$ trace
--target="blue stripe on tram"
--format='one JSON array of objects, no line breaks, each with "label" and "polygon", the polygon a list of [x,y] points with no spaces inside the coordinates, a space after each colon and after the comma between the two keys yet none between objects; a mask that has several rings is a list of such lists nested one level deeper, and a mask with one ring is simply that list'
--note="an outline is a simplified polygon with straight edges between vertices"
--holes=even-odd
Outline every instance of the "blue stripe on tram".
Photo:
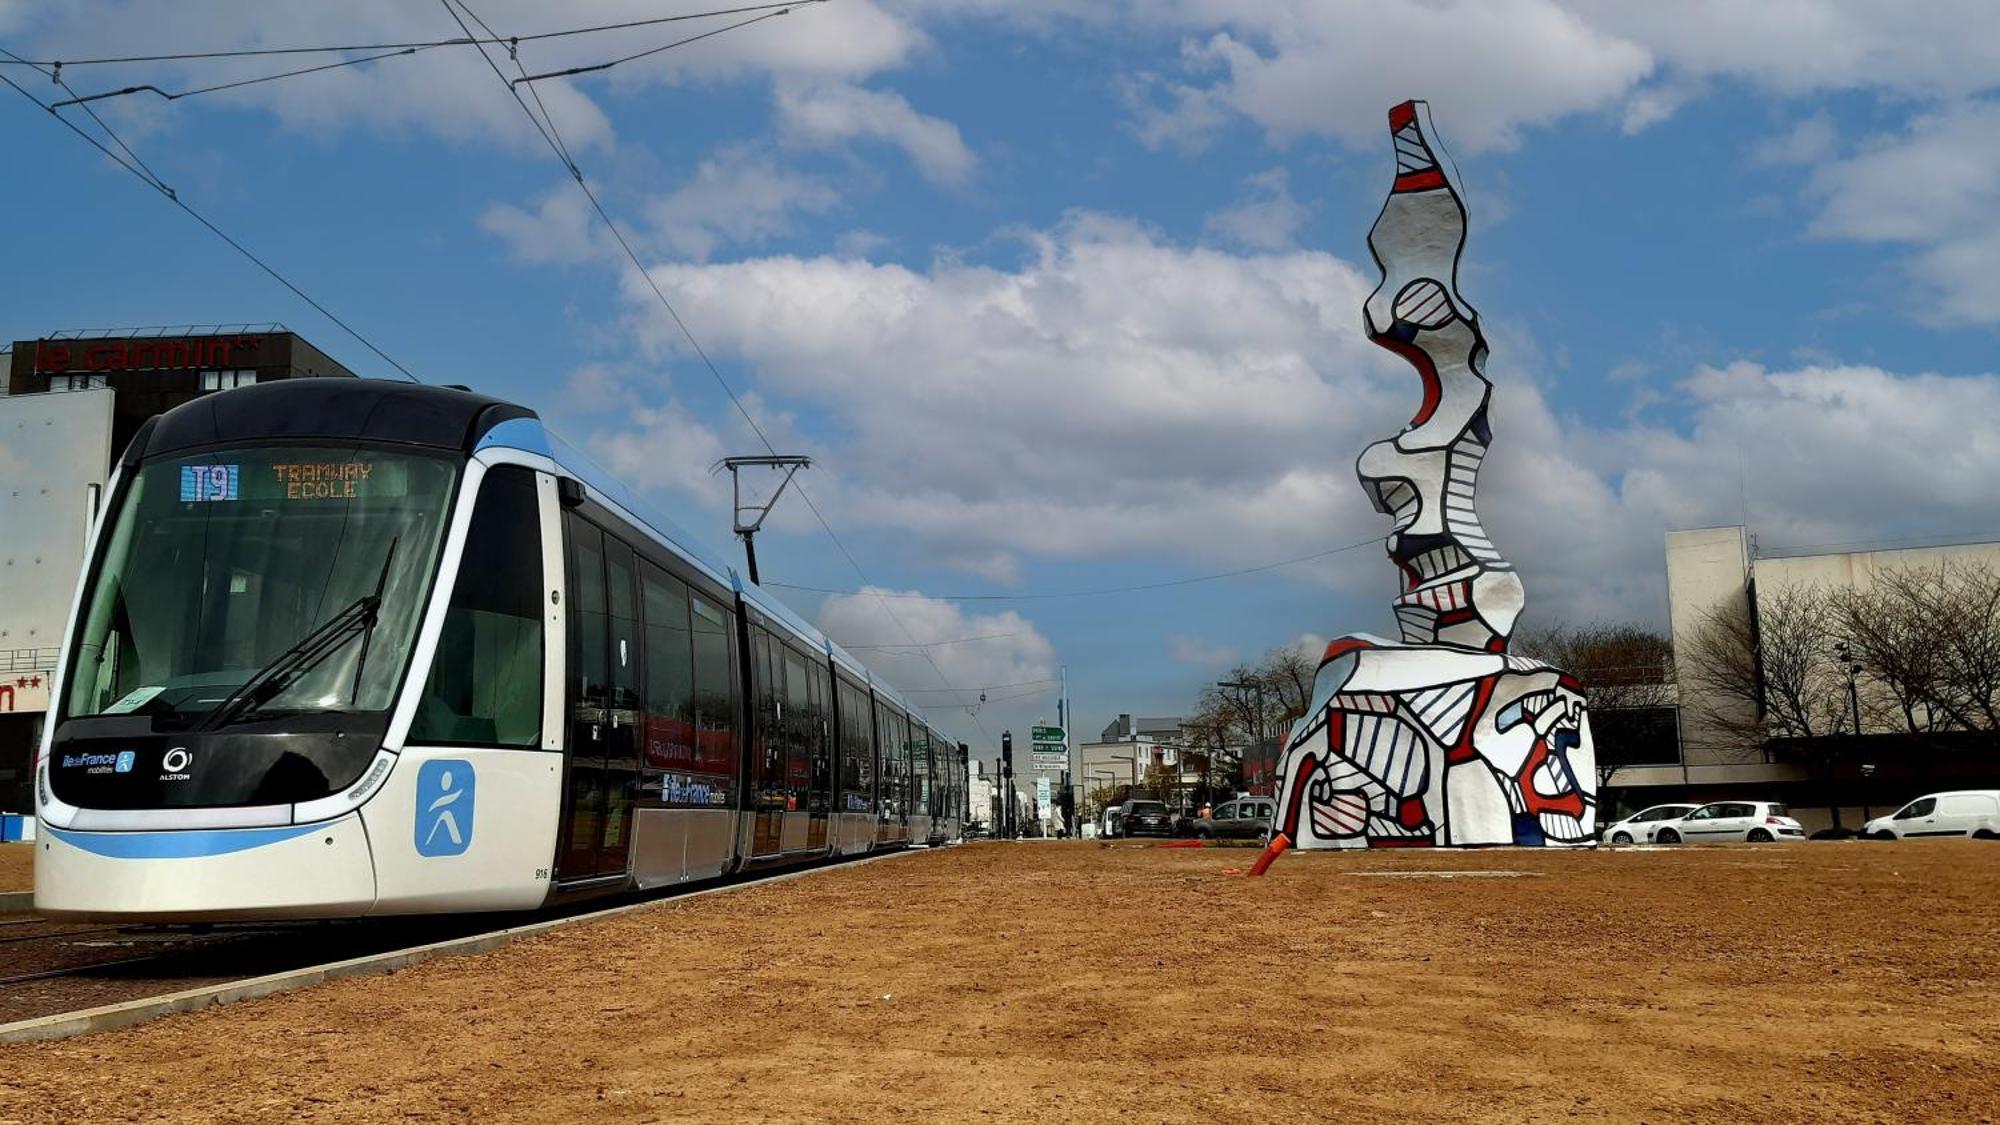
[{"label": "blue stripe on tram", "polygon": [[45,824],[40,829],[62,842],[97,855],[120,859],[181,859],[224,855],[277,843],[316,831],[325,826],[309,824],[254,829],[198,830],[127,832],[80,832],[56,829]]}]

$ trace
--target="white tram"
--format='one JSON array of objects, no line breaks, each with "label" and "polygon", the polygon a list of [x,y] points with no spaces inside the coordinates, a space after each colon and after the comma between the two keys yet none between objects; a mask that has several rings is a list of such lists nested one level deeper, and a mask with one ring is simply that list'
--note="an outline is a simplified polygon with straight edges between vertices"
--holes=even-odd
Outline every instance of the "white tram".
[{"label": "white tram", "polygon": [[675,884],[754,868],[960,838],[966,755],[842,650],[561,445],[528,409],[461,390],[333,378],[252,386],[203,397],[149,421],[120,459],[70,617],[50,719],[36,762],[36,910],[54,916],[145,921],[310,918],[534,908],[580,896]]}]

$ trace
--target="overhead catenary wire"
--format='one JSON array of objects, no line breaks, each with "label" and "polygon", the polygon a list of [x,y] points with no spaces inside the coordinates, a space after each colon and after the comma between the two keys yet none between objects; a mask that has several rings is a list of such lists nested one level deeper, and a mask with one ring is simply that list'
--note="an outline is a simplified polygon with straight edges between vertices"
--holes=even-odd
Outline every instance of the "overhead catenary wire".
[{"label": "overhead catenary wire", "polygon": [[[773,18],[789,14],[791,7],[785,7],[650,49],[597,64],[585,65],[531,75],[524,75],[509,82],[514,85],[529,84],[549,79],[601,72],[626,63],[634,61]],[[797,0],[797,4],[822,3],[826,0]]]},{"label": "overhead catenary wire", "polygon": [[908,693],[927,693],[941,691],[990,691],[1060,683],[1059,677],[1046,677],[1037,679],[998,684],[979,685],[962,688],[928,688],[904,689]]},{"label": "overhead catenary wire", "polygon": [[235,48],[146,55],[114,56],[59,60],[31,60],[17,56],[0,61],[0,65],[22,65],[46,70],[67,67],[339,53],[358,51],[393,51],[409,48],[488,45],[514,47],[519,44],[707,18],[777,9],[820,0],[780,0],[773,2],[541,32],[502,38],[488,31],[488,38],[473,37],[469,30],[460,38],[403,42],[260,48]]},{"label": "overhead catenary wire", "polygon": [[1013,594],[936,594],[872,590],[847,590],[772,581],[764,584],[788,589],[845,596],[867,596],[942,601],[1027,601],[1106,596],[1171,588],[1261,573],[1307,562],[1382,542],[1389,537],[1385,534],[1289,559],[1216,573],[1155,582],[1069,591],[1030,592]]},{"label": "overhead catenary wire", "polygon": [[897,644],[845,644],[844,648],[854,651],[887,651],[938,648],[1015,637],[1018,632],[1008,632],[984,634],[923,643]]},{"label": "overhead catenary wire", "polygon": [[[473,45],[480,41],[470,36],[422,43],[397,45],[365,56],[173,92],[152,84],[135,84],[51,103],[58,108],[148,92],[170,101],[315,74],[446,47]],[[550,78],[599,72],[790,12],[792,8],[803,4],[824,3],[828,0],[791,0],[785,5],[761,5],[748,9],[727,9],[669,17],[675,21],[708,18],[750,10],[764,12],[752,18],[609,61],[514,79],[515,83],[530,83]],[[488,42],[518,51],[519,40],[501,40],[488,29]],[[345,49],[372,51],[376,48],[354,47]],[[54,66],[80,64],[72,62]]]},{"label": "overhead catenary wire", "polygon": [[140,84],[51,103],[53,108],[60,108],[150,91],[169,101],[174,101],[205,94],[240,88],[373,62],[388,58],[412,55],[427,48],[411,47],[356,58],[181,91],[168,91],[151,84]]},{"label": "overhead catenary wire", "polygon": [[[519,92],[519,86],[507,77],[482,44],[475,44],[478,52],[569,173],[596,213],[728,400],[770,454],[777,455],[776,447],[706,352],[603,205],[561,137],[560,130],[541,102],[534,83],[524,83],[543,111],[539,118]],[[829,538],[861,579],[864,586],[870,585],[865,572],[801,484],[795,488]],[[516,42],[511,38],[503,39],[471,9],[464,0],[439,0],[468,39],[477,39],[459,13],[461,9],[497,41]],[[885,599],[878,599],[883,611],[908,642],[916,644],[914,635]],[[950,680],[926,648],[917,649],[942,684],[951,687]],[[961,700],[961,705],[983,735],[989,737],[974,704]],[[515,49],[509,54],[522,79],[529,75]]]},{"label": "overhead catenary wire", "polygon": [[[148,166],[128,144],[86,105],[79,106],[126,155],[122,156],[1,71],[0,80],[86,142],[157,192],[222,241],[412,382],[421,382],[405,366],[267,262],[194,208]],[[37,67],[74,98],[75,93],[59,75]],[[26,62],[17,54],[0,46],[0,54],[10,60]]]}]

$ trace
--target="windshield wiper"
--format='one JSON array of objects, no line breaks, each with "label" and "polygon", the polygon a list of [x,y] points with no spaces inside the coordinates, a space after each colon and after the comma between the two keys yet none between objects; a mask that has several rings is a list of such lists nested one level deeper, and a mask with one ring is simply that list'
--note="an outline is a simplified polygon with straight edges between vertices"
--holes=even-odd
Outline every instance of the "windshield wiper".
[{"label": "windshield wiper", "polygon": [[[260,707],[283,692],[302,675],[318,666],[355,636],[366,634],[361,656],[363,661],[375,624],[398,540],[391,541],[374,591],[359,598],[315,628],[257,672],[205,714],[191,729],[198,731],[215,730]],[[360,668],[358,660],[353,692],[358,695]]]}]

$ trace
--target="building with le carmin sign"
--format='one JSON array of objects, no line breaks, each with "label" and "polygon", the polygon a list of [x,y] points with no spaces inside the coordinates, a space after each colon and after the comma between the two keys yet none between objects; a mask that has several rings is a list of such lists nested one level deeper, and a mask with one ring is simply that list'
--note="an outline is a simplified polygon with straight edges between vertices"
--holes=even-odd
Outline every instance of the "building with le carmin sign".
[{"label": "building with le carmin sign", "polygon": [[[244,324],[55,333],[17,342],[0,354],[7,373],[0,397],[0,558],[0,813],[31,812],[31,760],[51,698],[59,645],[84,559],[88,533],[116,457],[148,418],[194,398],[251,383],[302,377],[354,377],[354,373],[279,324]],[[294,486],[306,490],[341,490],[351,484],[303,467]]]}]

